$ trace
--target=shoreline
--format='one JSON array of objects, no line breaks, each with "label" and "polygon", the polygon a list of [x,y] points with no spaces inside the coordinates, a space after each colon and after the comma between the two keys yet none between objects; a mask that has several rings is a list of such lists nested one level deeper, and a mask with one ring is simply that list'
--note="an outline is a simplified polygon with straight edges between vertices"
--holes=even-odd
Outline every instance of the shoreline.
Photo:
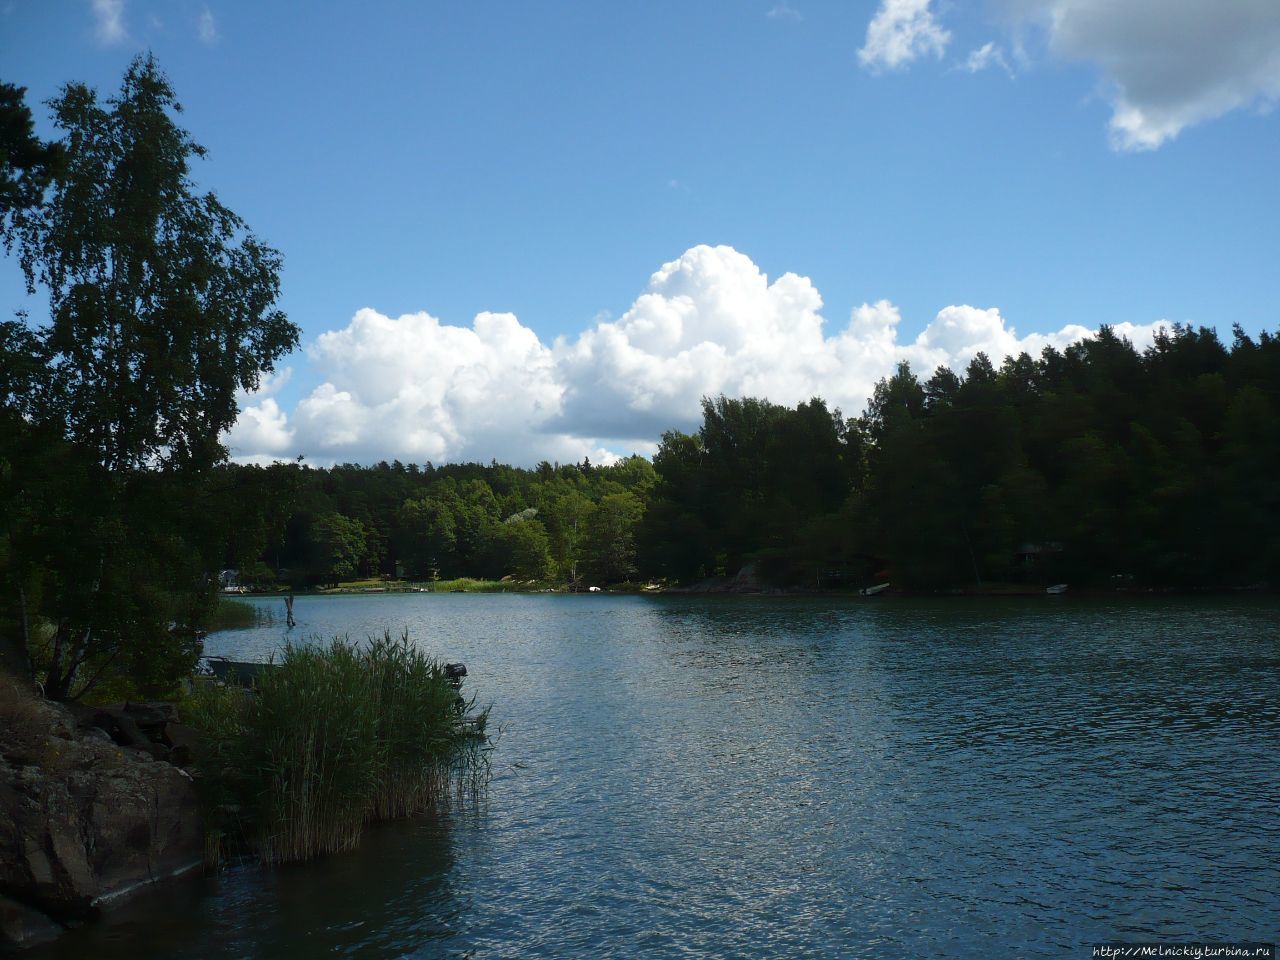
[{"label": "shoreline", "polygon": [[[867,600],[886,599],[1085,597],[1092,599],[1120,597],[1280,597],[1280,588],[1265,585],[1204,587],[1195,589],[1172,587],[1125,587],[1071,586],[1060,594],[1048,594],[1047,586],[998,584],[918,590],[892,587],[874,596],[863,595],[858,588],[825,588],[761,585],[739,586],[726,577],[682,586],[658,585],[614,585],[591,591],[560,586],[505,584],[474,589],[459,588],[436,590],[410,586],[392,585],[382,588],[345,587],[292,592],[295,597],[336,597],[423,594],[543,594],[566,595],[620,594],[644,596],[672,595],[687,596],[709,595],[720,596],[822,597]],[[289,594],[286,590],[219,594],[220,599],[235,600],[285,599]]]}]

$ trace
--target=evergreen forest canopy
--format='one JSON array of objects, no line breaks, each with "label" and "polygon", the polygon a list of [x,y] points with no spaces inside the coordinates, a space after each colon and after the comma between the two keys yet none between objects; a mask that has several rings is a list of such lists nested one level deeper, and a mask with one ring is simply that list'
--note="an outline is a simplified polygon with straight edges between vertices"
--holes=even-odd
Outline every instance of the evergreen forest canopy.
[{"label": "evergreen forest canopy", "polygon": [[276,307],[281,257],[189,175],[203,151],[175,121],[181,107],[153,58],[133,62],[116,97],[103,101],[84,85],[70,84],[50,103],[61,140],[39,140],[21,88],[0,83],[0,237],[51,309],[42,323],[20,316],[0,322],[0,659],[33,671],[53,698],[75,698],[105,678],[125,677],[143,694],[162,692],[193,667],[224,568],[238,568],[242,583],[320,585],[361,577],[393,576],[422,581],[468,576],[580,585],[646,581],[688,583],[753,566],[760,580],[781,586],[854,587],[884,580],[923,591],[991,581],[1204,589],[1275,586],[1280,560],[1280,341],[1236,328],[1229,348],[1208,328],[1177,327],[1140,353],[1109,329],[1070,347],[993,363],[980,353],[961,374],[940,368],[923,380],[905,364],[878,384],[863,415],[849,420],[817,398],[791,409],[759,399],[706,398],[697,433],[666,432],[652,462],[636,456],[607,466],[540,464],[532,470],[497,464],[255,467],[230,464],[220,439],[236,418],[235,391],[249,389],[298,343],[298,330]]},{"label": "evergreen forest canopy", "polygon": [[651,463],[635,456],[611,466],[541,464],[532,470],[494,464],[298,468],[298,504],[278,545],[265,554],[256,577],[270,582],[282,568],[298,583],[383,574],[416,579],[498,576],[607,584],[627,580],[685,582],[734,574],[750,563],[765,582],[786,586],[864,586],[882,579],[927,591],[990,582],[1197,589],[1273,586],[1280,563],[1280,341],[1264,331],[1255,341],[1238,328],[1228,349],[1210,328],[1175,327],[1142,353],[1104,326],[1097,336],[1064,349],[1006,359],[998,369],[980,353],[961,374],[941,367],[923,381],[905,364],[879,383],[863,416],[848,420],[816,398],[793,409],[752,398],[704,400],[702,425],[695,434],[668,431]]}]

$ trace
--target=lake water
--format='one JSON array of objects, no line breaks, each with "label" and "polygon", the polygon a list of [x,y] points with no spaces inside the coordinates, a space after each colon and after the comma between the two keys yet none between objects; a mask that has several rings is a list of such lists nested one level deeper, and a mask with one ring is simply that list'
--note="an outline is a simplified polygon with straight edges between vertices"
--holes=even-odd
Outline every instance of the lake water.
[{"label": "lake water", "polygon": [[[756,957],[1084,957],[1100,941],[1276,941],[1280,929],[1280,606],[1273,601],[1092,601],[1074,597],[949,601],[442,594],[297,599],[298,637],[406,630],[433,655],[469,665],[468,683],[500,730],[488,793],[441,815],[372,830],[360,852],[267,873],[245,866],[211,879],[179,882],[36,956],[115,958]],[[282,625],[212,636],[207,652],[264,660],[283,641]],[[282,600],[263,601],[283,620]]]}]

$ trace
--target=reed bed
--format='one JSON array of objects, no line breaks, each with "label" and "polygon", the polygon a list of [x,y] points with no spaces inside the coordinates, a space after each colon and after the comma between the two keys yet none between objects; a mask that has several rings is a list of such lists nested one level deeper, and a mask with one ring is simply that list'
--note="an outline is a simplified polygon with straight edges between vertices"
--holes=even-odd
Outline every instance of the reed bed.
[{"label": "reed bed", "polygon": [[449,784],[460,755],[458,729],[466,706],[449,682],[441,665],[425,656],[404,638],[393,640],[388,636],[370,642],[364,654],[379,705],[376,735],[379,748],[380,774],[374,790],[373,813],[374,819],[392,819],[409,815],[424,807]]},{"label": "reed bed", "polygon": [[218,596],[205,626],[208,631],[255,628],[272,624],[276,621],[275,614],[260,605],[225,596]]},{"label": "reed bed", "polygon": [[472,704],[462,699],[439,664],[419,651],[405,635],[395,640],[388,634],[360,645],[337,639],[325,646],[286,646],[277,668],[263,673],[253,692],[238,703],[226,691],[200,694],[206,702],[191,714],[211,745],[200,761],[205,795],[212,828],[224,842],[246,842],[264,864],[295,861],[356,847],[366,823],[412,816],[447,796],[452,788],[468,789],[479,786],[487,770],[486,714],[463,722]]}]

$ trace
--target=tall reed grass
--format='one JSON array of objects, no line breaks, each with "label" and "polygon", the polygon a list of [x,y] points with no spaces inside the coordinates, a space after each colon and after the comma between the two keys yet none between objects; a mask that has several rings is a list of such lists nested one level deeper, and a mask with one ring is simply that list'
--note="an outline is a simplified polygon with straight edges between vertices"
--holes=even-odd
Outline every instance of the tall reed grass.
[{"label": "tall reed grass", "polygon": [[273,624],[276,620],[275,614],[270,610],[260,605],[224,596],[218,596],[208,618],[205,629],[212,631],[253,628]]},{"label": "tall reed grass", "polygon": [[365,823],[414,815],[457,789],[478,788],[487,772],[486,713],[467,724],[463,715],[474,705],[462,700],[446,676],[443,667],[416,648],[405,635],[396,640],[387,634],[360,645],[337,639],[323,647],[286,646],[277,668],[263,673],[250,695],[213,688],[196,695],[190,717],[209,743],[199,759],[210,825],[225,842],[247,842],[265,864],[304,859],[357,846]]},{"label": "tall reed grass", "polygon": [[225,853],[249,848],[255,825],[254,799],[257,778],[250,765],[250,720],[251,692],[240,687],[200,681],[193,684],[191,691],[179,702],[182,721],[200,731],[200,736],[194,757],[197,788],[202,801],[206,831],[205,860],[211,866],[217,866]]},{"label": "tall reed grass", "polygon": [[395,641],[388,636],[371,641],[363,654],[379,706],[376,718],[380,773],[374,791],[374,818],[391,819],[408,815],[422,808],[447,787],[463,755],[459,750],[459,727],[466,706],[445,675],[443,666],[428,658],[408,642],[407,636]]}]

